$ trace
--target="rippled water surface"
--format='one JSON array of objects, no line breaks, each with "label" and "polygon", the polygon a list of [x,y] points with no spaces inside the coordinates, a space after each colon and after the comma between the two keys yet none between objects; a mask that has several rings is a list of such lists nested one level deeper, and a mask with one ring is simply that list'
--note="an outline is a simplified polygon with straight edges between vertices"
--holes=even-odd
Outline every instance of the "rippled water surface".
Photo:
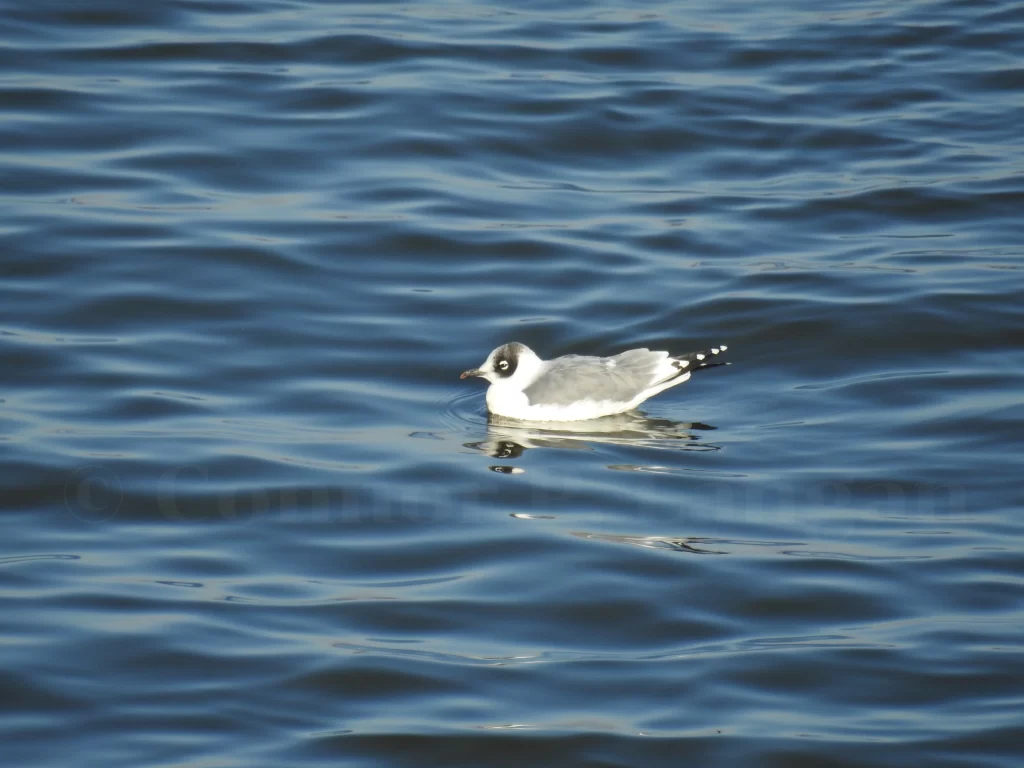
[{"label": "rippled water surface", "polygon": [[[653,766],[1021,766],[1024,739],[1024,533],[1020,460],[1024,430],[1024,9],[1015,2],[348,4],[293,0],[43,1],[0,3],[0,494],[4,535],[0,547],[0,736],[4,765],[147,766]],[[546,356],[647,346],[681,352],[726,343],[732,361],[619,417],[575,426],[488,422],[480,383],[457,380],[495,345],[515,338]]]}]

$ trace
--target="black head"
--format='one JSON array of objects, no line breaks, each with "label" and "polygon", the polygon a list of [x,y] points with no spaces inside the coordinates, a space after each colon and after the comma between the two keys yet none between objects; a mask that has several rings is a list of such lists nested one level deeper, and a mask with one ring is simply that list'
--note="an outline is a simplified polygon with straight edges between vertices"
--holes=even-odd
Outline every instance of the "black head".
[{"label": "black head", "polygon": [[494,373],[500,378],[508,378],[514,375],[518,367],[521,351],[526,348],[521,344],[517,342],[510,342],[494,350],[491,357],[491,362]]},{"label": "black head", "polygon": [[512,377],[516,372],[524,358],[528,360],[537,358],[529,348],[519,342],[510,342],[493,350],[480,368],[472,369],[463,372],[459,378],[479,377],[484,378],[493,384],[500,380]]}]

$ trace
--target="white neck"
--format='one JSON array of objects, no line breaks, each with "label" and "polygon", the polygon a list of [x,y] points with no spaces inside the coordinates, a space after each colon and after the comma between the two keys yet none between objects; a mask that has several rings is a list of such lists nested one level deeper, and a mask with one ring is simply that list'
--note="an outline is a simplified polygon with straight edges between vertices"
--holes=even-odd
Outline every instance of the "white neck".
[{"label": "white neck", "polygon": [[528,399],[522,391],[531,384],[543,370],[544,362],[529,350],[520,354],[516,370],[512,377],[493,380],[489,375],[488,380],[492,381],[486,395],[489,412],[504,416],[519,417],[529,409]]},{"label": "white neck", "polygon": [[529,349],[525,349],[520,353],[515,373],[511,377],[494,382],[494,384],[503,384],[519,390],[524,389],[534,381],[542,370],[544,363],[540,358]]}]

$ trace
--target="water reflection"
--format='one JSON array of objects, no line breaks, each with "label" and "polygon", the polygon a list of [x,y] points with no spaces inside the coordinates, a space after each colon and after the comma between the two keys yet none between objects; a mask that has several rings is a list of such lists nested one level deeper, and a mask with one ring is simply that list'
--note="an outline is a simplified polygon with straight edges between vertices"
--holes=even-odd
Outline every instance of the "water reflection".
[{"label": "water reflection", "polygon": [[696,554],[728,554],[724,551],[707,547],[706,543],[713,541],[703,537],[675,537],[618,535],[584,532],[574,532],[574,535],[580,538],[605,541],[655,549],[667,549],[672,551]]},{"label": "water reflection", "polygon": [[[714,430],[713,426],[697,422],[679,422],[667,419],[650,418],[641,412],[635,411],[584,421],[556,422],[527,422],[489,415],[487,440],[464,444],[469,448],[479,450],[496,459],[517,459],[528,449],[553,448],[587,450],[594,444],[606,444],[648,447],[663,447],[678,450],[711,451],[719,450],[719,446],[704,442],[702,432]],[[505,471],[496,467],[494,471]]]}]

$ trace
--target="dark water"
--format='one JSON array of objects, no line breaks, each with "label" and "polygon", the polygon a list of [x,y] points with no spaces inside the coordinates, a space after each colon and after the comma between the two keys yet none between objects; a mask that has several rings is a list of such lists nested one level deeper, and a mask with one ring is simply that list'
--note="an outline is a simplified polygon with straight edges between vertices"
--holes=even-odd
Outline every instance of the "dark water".
[{"label": "dark water", "polygon": [[[1020,766],[1024,757],[1024,532],[1020,460],[1024,430],[1024,8],[1015,2],[591,4],[337,4],[308,1],[44,2],[3,2],[0,18],[0,451],[1,737],[3,765],[150,766],[651,766]],[[733,362],[648,402],[643,411],[573,432],[487,424],[482,388],[456,379],[497,344],[517,338],[547,356],[645,346],[683,351],[725,342]]]}]

